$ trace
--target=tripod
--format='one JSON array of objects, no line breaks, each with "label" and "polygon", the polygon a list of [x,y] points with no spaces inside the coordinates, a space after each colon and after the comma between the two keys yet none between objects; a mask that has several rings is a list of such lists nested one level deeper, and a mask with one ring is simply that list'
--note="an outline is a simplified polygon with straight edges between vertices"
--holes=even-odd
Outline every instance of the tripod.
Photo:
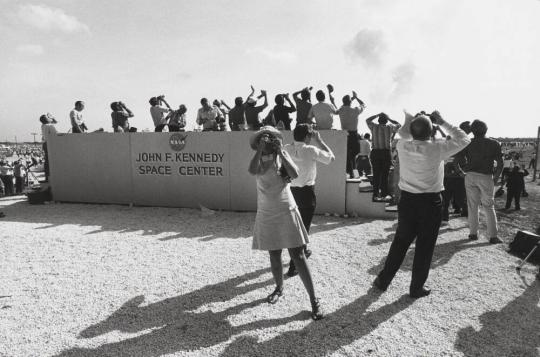
[{"label": "tripod", "polygon": [[[519,272],[526,263],[527,261],[538,248],[540,248],[540,241],[538,241],[532,249],[524,259],[523,259],[521,263],[516,269]],[[539,271],[536,277],[539,281],[540,279],[540,268]]]}]

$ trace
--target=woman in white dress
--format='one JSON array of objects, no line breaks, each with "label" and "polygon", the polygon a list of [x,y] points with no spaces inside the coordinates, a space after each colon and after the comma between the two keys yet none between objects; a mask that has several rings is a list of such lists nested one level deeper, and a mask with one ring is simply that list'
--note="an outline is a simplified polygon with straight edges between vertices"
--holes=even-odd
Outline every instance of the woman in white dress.
[{"label": "woman in white dress", "polygon": [[282,136],[278,129],[268,126],[264,126],[250,137],[250,145],[256,152],[250,163],[249,172],[256,176],[257,186],[257,210],[253,238],[253,249],[265,250],[269,251],[272,274],[276,283],[276,288],[267,298],[268,303],[275,304],[283,294],[283,267],[281,257],[282,249],[287,249],[298,270],[301,279],[309,295],[312,308],[311,316],[315,321],[323,318],[319,300],[316,298],[312,279],[303,249],[304,245],[308,243],[308,234],[302,222],[301,217],[289,187],[290,179],[298,176],[297,168],[282,146]]}]

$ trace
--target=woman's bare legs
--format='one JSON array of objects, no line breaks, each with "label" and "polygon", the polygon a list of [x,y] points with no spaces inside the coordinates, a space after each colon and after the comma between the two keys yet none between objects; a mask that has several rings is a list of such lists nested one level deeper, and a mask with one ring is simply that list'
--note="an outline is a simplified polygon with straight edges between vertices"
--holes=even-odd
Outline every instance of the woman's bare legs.
[{"label": "woman's bare legs", "polygon": [[315,295],[314,287],[310,271],[307,263],[307,259],[304,254],[304,250],[303,246],[293,248],[289,248],[289,253],[295,265],[301,279],[308,293],[312,307],[312,319],[317,320],[323,318],[323,315],[320,309],[320,305],[318,300]]},{"label": "woman's bare legs", "polygon": [[283,268],[281,256],[283,250],[273,250],[269,251],[270,259],[271,269],[276,285],[274,292],[267,297],[267,301],[272,304],[276,303],[279,299],[282,294],[283,288]]}]

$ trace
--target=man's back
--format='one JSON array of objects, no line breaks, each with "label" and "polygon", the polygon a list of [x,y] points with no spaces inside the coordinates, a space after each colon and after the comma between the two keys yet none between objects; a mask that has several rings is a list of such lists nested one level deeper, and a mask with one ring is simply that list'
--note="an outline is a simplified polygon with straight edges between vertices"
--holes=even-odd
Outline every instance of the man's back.
[{"label": "man's back", "polygon": [[472,139],[470,144],[463,150],[463,154],[465,157],[467,162],[463,171],[470,172],[474,172],[484,174],[493,174],[494,170],[494,161],[500,159],[502,154],[500,144],[495,140],[483,137],[476,137]]},{"label": "man's back", "polygon": [[296,98],[295,97],[295,101],[297,109],[297,114],[296,118],[297,124],[306,123],[311,123],[311,121],[308,117],[308,115],[312,106],[313,105],[309,102],[304,100],[296,100]]}]

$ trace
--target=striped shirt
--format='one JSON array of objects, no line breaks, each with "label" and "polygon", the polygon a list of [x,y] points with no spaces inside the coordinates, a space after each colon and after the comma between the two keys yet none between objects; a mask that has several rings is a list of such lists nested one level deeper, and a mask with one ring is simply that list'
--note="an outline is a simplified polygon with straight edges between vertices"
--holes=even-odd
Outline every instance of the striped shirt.
[{"label": "striped shirt", "polygon": [[372,133],[372,149],[386,149],[391,150],[391,144],[393,134],[397,132],[401,125],[388,123],[384,125],[380,124],[373,123],[373,121],[368,121],[367,124]]}]

